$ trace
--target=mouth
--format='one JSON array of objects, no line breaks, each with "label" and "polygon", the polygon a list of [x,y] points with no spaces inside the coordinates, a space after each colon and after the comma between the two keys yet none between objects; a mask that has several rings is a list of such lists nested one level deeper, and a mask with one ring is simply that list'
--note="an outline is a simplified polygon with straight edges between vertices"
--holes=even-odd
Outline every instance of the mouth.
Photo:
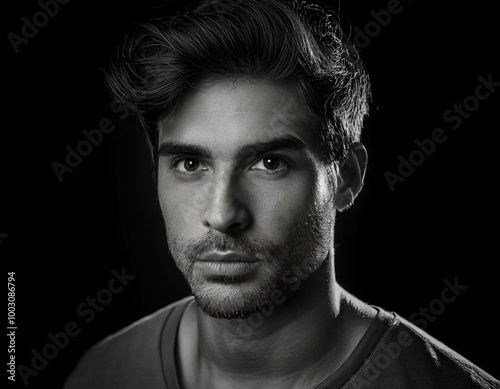
[{"label": "mouth", "polygon": [[222,253],[218,252],[211,252],[211,253],[203,255],[200,258],[194,265],[205,274],[215,276],[242,276],[247,275],[255,271],[262,263],[262,261],[254,257],[235,252],[226,252]]}]

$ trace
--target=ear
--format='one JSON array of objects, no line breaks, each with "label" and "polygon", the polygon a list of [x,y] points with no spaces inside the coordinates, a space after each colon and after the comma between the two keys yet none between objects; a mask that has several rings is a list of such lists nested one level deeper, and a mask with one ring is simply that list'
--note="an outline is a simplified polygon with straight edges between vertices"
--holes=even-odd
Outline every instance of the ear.
[{"label": "ear", "polygon": [[362,188],[367,164],[367,152],[362,143],[356,143],[351,150],[351,152],[347,158],[343,160],[339,168],[338,175],[338,187],[335,200],[335,205],[338,210],[342,211],[350,207],[353,203],[355,198]]}]

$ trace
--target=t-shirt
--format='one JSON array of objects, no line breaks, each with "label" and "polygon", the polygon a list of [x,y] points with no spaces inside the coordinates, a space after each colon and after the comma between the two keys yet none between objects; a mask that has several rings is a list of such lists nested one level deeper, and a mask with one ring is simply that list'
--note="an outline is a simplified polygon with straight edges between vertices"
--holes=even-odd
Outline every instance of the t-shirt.
[{"label": "t-shirt", "polygon": [[[396,314],[373,306],[379,312],[354,350],[344,363],[316,388],[321,389],[349,389],[368,388],[372,389],[411,388],[447,389],[476,388],[500,388],[500,382],[408,321]],[[63,389],[180,389],[175,357],[175,344],[180,321],[184,309],[190,304],[194,304],[194,298],[190,296],[174,303],[136,322],[101,341],[87,352],[67,381]]]}]

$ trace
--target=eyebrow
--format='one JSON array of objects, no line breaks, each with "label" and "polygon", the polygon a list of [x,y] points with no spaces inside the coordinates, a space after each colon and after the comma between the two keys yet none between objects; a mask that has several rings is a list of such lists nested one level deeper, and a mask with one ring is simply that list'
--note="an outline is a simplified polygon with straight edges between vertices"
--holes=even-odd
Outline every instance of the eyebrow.
[{"label": "eyebrow", "polygon": [[243,146],[238,150],[237,155],[240,158],[248,158],[257,156],[265,154],[276,151],[299,151],[307,149],[307,147],[302,140],[292,135],[287,135],[277,138],[268,140],[249,145]]},{"label": "eyebrow", "polygon": [[[237,151],[236,156],[239,158],[250,158],[276,151],[297,151],[306,150],[307,147],[302,140],[292,135],[286,135],[280,137],[243,146]],[[167,140],[161,144],[158,150],[158,154],[162,156],[177,155],[182,155],[207,159],[212,158],[212,153],[205,147],[174,140]]]},{"label": "eyebrow", "polygon": [[211,156],[211,152],[207,148],[178,141],[173,140],[169,140],[162,143],[158,149],[158,153],[160,156],[179,155],[184,155],[194,157],[200,157],[208,160]]}]

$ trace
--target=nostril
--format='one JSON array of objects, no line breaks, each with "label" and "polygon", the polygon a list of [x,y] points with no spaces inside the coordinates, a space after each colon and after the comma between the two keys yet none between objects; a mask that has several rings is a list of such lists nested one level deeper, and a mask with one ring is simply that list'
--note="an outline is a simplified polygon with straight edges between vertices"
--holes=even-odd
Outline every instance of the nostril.
[{"label": "nostril", "polygon": [[222,232],[235,232],[243,230],[248,227],[250,220],[249,214],[245,208],[241,206],[234,206],[232,210],[227,208],[223,210],[219,209],[214,209],[214,207],[209,208],[203,217],[202,224],[206,227]]}]

